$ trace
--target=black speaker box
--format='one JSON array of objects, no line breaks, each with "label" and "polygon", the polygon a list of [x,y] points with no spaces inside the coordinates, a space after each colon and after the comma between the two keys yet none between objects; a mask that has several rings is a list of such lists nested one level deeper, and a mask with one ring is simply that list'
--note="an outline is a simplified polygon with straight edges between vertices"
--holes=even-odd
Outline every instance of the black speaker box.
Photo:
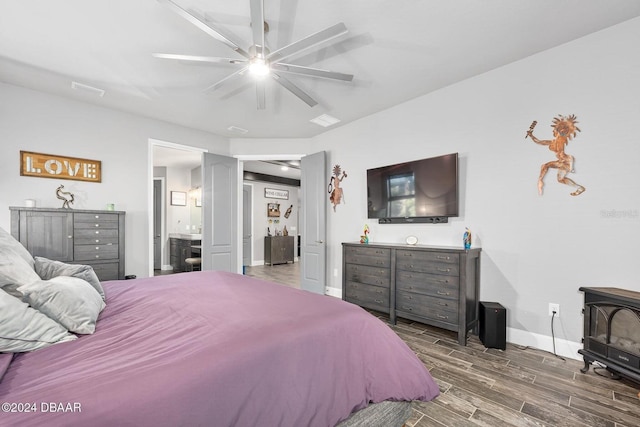
[{"label": "black speaker box", "polygon": [[500,304],[496,302],[479,302],[479,337],[485,347],[506,350],[506,309]]}]

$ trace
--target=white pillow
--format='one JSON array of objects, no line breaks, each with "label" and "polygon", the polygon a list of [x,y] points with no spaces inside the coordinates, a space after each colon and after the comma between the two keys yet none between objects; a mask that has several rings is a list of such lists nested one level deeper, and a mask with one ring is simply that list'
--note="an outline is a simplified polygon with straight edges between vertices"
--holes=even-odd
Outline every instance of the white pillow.
[{"label": "white pillow", "polygon": [[31,283],[41,279],[34,270],[33,265],[33,261],[30,265],[21,255],[12,248],[12,245],[4,245],[0,244],[0,288],[11,295],[20,298],[20,294],[16,292],[16,288],[22,285]]},{"label": "white pillow", "polygon": [[6,247],[11,249],[33,268],[34,264],[34,260],[32,256],[24,246],[10,234],[0,227],[0,247]]},{"label": "white pillow", "polygon": [[71,334],[62,326],[36,310],[0,289],[0,352],[24,352],[39,349],[57,343],[75,340],[76,336]]},{"label": "white pillow", "polygon": [[97,319],[99,314],[104,308],[105,304],[100,295],[89,283],[82,279],[74,277],[59,276],[48,280],[40,280],[18,287],[18,291],[23,294],[22,300],[34,308],[60,324],[72,332],[80,334],[94,334]]},{"label": "white pillow", "polygon": [[92,267],[88,265],[76,264],[68,264],[58,261],[36,256],[34,257],[35,263],[35,272],[39,275],[42,280],[48,280],[54,277],[61,276],[66,276],[77,277],[86,281],[99,293],[104,301],[106,301],[104,291],[96,274]]}]

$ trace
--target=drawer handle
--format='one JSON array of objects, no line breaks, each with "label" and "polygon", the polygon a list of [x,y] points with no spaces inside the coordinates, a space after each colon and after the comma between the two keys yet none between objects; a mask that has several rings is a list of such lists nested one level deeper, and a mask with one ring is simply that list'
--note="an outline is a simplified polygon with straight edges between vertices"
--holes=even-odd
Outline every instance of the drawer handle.
[{"label": "drawer handle", "polygon": [[414,310],[410,307],[403,306],[402,308],[405,310],[411,311]]},{"label": "drawer handle", "polygon": [[439,295],[448,296],[451,294],[449,292],[437,291],[438,296]]},{"label": "drawer handle", "polygon": [[95,215],[95,218],[98,219],[99,219],[99,215]]},{"label": "drawer handle", "polygon": [[100,256],[101,255],[96,255],[95,258],[99,258]]},{"label": "drawer handle", "polygon": [[375,302],[381,304],[385,301],[376,299]]},{"label": "drawer handle", "polygon": [[441,302],[437,304],[444,307],[448,307],[449,305],[448,303],[444,303]]},{"label": "drawer handle", "polygon": [[412,300],[412,296],[405,296],[405,299]]},{"label": "drawer handle", "polygon": [[441,319],[446,319],[444,320],[448,319],[448,316],[439,315],[438,313],[437,317]]},{"label": "drawer handle", "polygon": [[99,224],[95,224],[95,227],[99,227],[101,225]]},{"label": "drawer handle", "polygon": [[95,234],[99,234],[101,232],[97,231],[96,230]]},{"label": "drawer handle", "polygon": [[98,246],[97,245],[95,249],[98,250],[101,248]]},{"label": "drawer handle", "polygon": [[451,258],[448,256],[436,256],[437,259],[448,260]]},{"label": "drawer handle", "polygon": [[72,235],[68,235],[68,239],[72,239],[74,237]]},{"label": "drawer handle", "polygon": [[450,272],[451,270],[449,268],[445,269],[438,268],[437,270],[441,272]]},{"label": "drawer handle", "polygon": [[412,253],[404,253],[404,256],[407,257],[412,257]]},{"label": "drawer handle", "polygon": [[384,292],[380,290],[377,290],[376,293],[381,294]]},{"label": "drawer handle", "polygon": [[377,264],[379,265],[383,265],[384,263],[384,261],[378,261]]},{"label": "drawer handle", "polygon": [[438,282],[443,284],[447,284],[449,283],[448,280],[444,279],[446,280],[439,280]]},{"label": "drawer handle", "polygon": [[95,242],[98,243],[101,241],[98,239],[96,239]]}]

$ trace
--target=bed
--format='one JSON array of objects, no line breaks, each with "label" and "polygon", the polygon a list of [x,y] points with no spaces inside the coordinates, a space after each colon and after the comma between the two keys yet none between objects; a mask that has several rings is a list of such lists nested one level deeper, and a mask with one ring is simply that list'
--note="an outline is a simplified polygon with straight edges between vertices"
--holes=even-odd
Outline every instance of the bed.
[{"label": "bed", "polygon": [[387,325],[359,307],[332,297],[319,295],[232,273],[211,271],[202,271],[130,280],[101,282],[107,306],[101,310],[93,333],[73,334],[73,338],[30,352],[0,354],[0,425],[51,426],[349,426],[402,425],[411,412],[409,401],[416,400],[428,401],[438,396],[438,388],[423,364]]}]

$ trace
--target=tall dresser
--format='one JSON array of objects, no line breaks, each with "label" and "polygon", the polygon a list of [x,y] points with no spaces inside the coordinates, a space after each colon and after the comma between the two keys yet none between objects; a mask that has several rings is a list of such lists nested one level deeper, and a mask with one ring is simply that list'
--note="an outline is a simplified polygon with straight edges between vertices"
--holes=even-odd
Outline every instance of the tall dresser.
[{"label": "tall dresser", "polygon": [[467,250],[455,247],[389,244],[373,244],[343,243],[343,299],[366,308],[388,313],[392,324],[395,324],[397,316],[457,332],[459,344],[466,345],[466,333],[472,329],[477,332],[480,276],[480,247]]},{"label": "tall dresser", "polygon": [[91,265],[101,281],[121,279],[125,278],[125,211],[108,211],[67,209],[10,207],[11,213],[11,235],[22,243],[33,256],[39,256],[68,263]]}]

